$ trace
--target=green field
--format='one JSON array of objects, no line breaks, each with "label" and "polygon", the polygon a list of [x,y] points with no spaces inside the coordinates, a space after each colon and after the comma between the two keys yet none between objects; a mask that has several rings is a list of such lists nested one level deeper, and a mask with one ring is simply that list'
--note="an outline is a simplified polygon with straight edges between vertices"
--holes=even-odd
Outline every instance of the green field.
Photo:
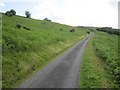
[{"label": "green field", "polygon": [[82,65],[80,80],[80,87],[85,88],[118,88],[119,86],[120,72],[120,62],[118,58],[118,36],[116,35],[112,35],[102,32],[95,32],[93,37],[89,42],[86,48]]},{"label": "green field", "polygon": [[[2,22],[3,20],[2,27],[2,56],[3,54],[2,63],[2,83],[3,88],[13,88],[20,84],[22,82],[27,78],[42,68],[46,65],[54,58],[62,52],[79,41],[87,35],[87,33],[86,33],[88,30],[84,28],[77,28],[70,26],[60,24],[48,21],[42,20],[38,20],[22,17],[18,16],[14,16],[10,17],[5,15],[2,15]],[[16,23],[20,23],[22,27],[19,29],[15,28],[16,24]],[[23,26],[28,27],[32,30],[29,30],[29,31],[22,28]],[[69,30],[74,28],[76,32],[72,33]],[[64,30],[59,30],[62,29]]]}]

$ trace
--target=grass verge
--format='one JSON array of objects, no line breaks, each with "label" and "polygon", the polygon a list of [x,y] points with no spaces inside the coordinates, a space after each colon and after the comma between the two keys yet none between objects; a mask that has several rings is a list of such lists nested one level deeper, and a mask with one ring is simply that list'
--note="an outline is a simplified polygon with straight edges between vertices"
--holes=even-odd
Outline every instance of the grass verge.
[{"label": "grass verge", "polygon": [[93,36],[89,41],[86,47],[83,60],[81,68],[80,81],[80,88],[112,88],[117,87],[113,81],[113,79],[111,75],[109,73],[107,69],[107,67],[105,63],[101,60],[102,59],[98,57],[95,50],[92,41],[93,43]]}]

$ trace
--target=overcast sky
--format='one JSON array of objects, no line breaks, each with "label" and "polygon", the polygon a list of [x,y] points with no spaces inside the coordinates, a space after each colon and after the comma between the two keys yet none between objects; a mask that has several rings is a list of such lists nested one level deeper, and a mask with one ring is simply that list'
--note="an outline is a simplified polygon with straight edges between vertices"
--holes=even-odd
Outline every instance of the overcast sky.
[{"label": "overcast sky", "polygon": [[43,19],[47,17],[53,21],[53,22],[57,22],[69,25],[76,26],[91,26],[104,27],[108,26],[109,27],[118,28],[118,1],[120,0],[0,0],[0,12],[6,12],[7,10],[14,9],[17,13],[17,15],[20,15],[25,16],[25,11],[29,11],[31,13],[32,17],[32,18],[39,19]]}]

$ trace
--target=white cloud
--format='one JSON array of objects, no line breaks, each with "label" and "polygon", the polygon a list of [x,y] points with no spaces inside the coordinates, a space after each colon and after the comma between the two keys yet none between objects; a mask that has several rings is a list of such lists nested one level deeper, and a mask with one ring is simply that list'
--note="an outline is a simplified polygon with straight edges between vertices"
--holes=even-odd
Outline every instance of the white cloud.
[{"label": "white cloud", "polygon": [[0,3],[0,7],[5,7],[5,4],[1,2]]},{"label": "white cloud", "polygon": [[47,17],[53,20],[54,21],[70,25],[75,25],[75,26],[79,25],[94,26],[111,26],[115,28],[117,28],[118,20],[118,16],[117,12],[110,4],[111,1],[112,3],[112,0],[40,0],[40,2],[38,2],[38,5],[34,6],[34,13],[32,15],[33,18],[41,19],[45,19],[43,18]]},{"label": "white cloud", "polygon": [[0,0],[0,2],[38,2],[42,0],[40,0]]},{"label": "white cloud", "polygon": [[110,0],[108,1],[111,6],[115,9],[118,10],[118,4],[119,0]]},{"label": "white cloud", "polygon": [[58,2],[55,1],[57,0],[45,0],[42,2],[38,3],[38,5],[34,6],[34,8],[35,12],[34,10],[35,14],[31,15],[35,18],[42,18],[42,19],[46,17],[50,18],[55,19],[55,20],[60,18],[60,13],[59,12],[62,8],[63,7],[59,6]]}]

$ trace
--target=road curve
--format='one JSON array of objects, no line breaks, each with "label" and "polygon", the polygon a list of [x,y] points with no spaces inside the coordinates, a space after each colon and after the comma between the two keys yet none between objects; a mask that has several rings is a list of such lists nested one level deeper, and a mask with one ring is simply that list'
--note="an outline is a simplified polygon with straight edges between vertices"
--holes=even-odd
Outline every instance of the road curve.
[{"label": "road curve", "polygon": [[59,56],[48,65],[41,70],[39,71],[27,80],[20,85],[19,88],[77,88],[79,83],[80,71],[80,67],[81,63],[84,50],[85,47],[88,41],[92,35],[91,34],[89,35],[80,42],[75,45],[71,48],[69,49]]}]

